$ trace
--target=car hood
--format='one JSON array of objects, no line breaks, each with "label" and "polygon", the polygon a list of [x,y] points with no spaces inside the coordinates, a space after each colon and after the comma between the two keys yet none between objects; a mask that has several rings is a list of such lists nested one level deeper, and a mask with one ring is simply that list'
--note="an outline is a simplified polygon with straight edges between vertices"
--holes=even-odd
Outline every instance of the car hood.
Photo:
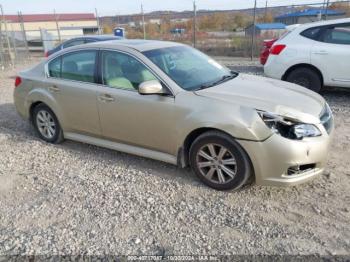
[{"label": "car hood", "polygon": [[300,86],[286,82],[263,77],[243,74],[239,74],[237,77],[229,81],[211,88],[195,91],[196,95],[208,97],[243,106],[278,114],[282,116],[307,123],[320,123],[320,113],[325,105],[325,101],[321,96],[314,92]]}]

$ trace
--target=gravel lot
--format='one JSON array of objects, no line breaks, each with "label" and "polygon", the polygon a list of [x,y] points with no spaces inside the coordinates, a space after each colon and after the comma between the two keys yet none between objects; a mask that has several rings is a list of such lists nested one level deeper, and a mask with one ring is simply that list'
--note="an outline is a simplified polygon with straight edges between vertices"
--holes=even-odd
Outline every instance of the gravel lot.
[{"label": "gravel lot", "polygon": [[[324,93],[334,112],[336,120],[336,131],[326,173],[312,182],[293,188],[276,188],[252,186],[236,192],[218,192],[202,185],[190,171],[159,162],[79,143],[68,141],[60,145],[51,145],[41,142],[35,135],[30,125],[19,117],[14,108],[12,95],[15,70],[0,73],[0,255],[27,254],[92,254],[97,255],[106,254],[119,255],[142,254],[162,255],[177,254],[217,255],[244,254],[291,254],[350,255],[350,102],[350,92],[329,90]],[[225,59],[220,59],[236,70],[258,74],[262,72],[255,62]]]}]

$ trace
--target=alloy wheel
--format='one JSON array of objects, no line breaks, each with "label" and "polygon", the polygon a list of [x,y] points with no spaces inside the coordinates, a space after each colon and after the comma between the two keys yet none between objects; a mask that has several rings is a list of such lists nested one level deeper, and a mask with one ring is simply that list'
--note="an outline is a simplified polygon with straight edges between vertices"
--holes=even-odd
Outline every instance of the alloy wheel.
[{"label": "alloy wheel", "polygon": [[235,158],[231,152],[225,147],[221,145],[215,144],[206,144],[197,152],[196,159],[196,163],[198,168],[203,176],[211,182],[217,184],[225,184],[231,182],[235,177],[237,173],[237,163]]},{"label": "alloy wheel", "polygon": [[36,117],[36,121],[37,127],[41,135],[47,139],[51,139],[55,136],[56,132],[56,124],[53,117],[48,111],[44,110],[40,110],[37,114]]}]

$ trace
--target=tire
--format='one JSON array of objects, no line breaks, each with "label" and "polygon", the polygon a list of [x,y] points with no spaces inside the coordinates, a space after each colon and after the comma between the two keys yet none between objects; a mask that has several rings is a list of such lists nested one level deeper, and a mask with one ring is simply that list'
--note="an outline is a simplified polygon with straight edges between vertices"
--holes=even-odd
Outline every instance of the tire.
[{"label": "tire", "polygon": [[[192,144],[189,153],[190,165],[192,169],[202,182],[208,186],[217,190],[236,190],[245,185],[254,174],[249,157],[242,147],[230,136],[217,131],[210,131],[199,136]],[[227,150],[221,158],[220,154],[222,149]],[[215,152],[216,153],[213,154],[213,147]],[[216,157],[212,158],[214,154]]]},{"label": "tire", "polygon": [[44,104],[38,104],[34,109],[32,115],[32,122],[35,129],[39,137],[46,142],[54,144],[58,144],[64,141],[63,132],[58,120],[56,116],[50,108]]},{"label": "tire", "polygon": [[321,91],[322,87],[322,81],[319,75],[315,70],[305,67],[300,67],[295,69],[288,74],[286,78],[286,81],[300,85],[318,93]]}]

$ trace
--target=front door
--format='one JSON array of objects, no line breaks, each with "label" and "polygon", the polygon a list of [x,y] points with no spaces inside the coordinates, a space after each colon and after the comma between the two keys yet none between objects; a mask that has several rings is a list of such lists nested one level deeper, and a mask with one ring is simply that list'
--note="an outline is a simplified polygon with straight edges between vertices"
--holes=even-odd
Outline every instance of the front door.
[{"label": "front door", "polygon": [[175,127],[174,118],[174,97],[170,96],[152,95],[143,96],[138,93],[138,87],[143,82],[157,79],[146,66],[135,58],[127,54],[114,51],[101,51],[101,58],[100,62],[101,66],[102,85],[99,89],[97,97],[102,133],[107,138],[118,142],[141,147],[170,154],[176,154],[174,134]]}]

